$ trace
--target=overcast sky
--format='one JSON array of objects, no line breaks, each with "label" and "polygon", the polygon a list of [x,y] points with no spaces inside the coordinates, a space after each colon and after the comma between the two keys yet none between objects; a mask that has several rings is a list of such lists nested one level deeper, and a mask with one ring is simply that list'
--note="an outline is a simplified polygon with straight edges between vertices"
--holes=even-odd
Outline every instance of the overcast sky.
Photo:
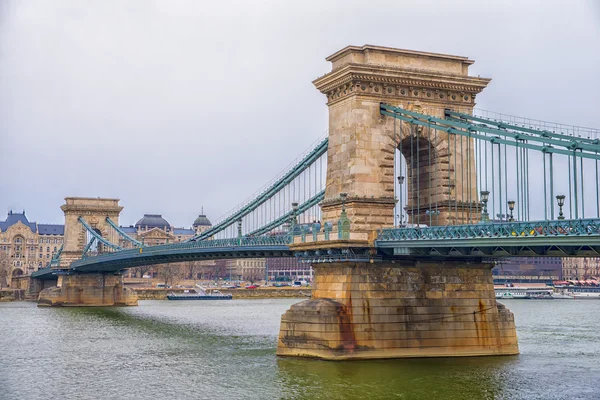
[{"label": "overcast sky", "polygon": [[356,1],[193,1],[56,0],[50,1],[0,0],[0,212],[27,210],[28,219],[48,223],[64,223],[61,206],[66,196],[119,197],[124,208],[120,223],[133,224],[145,213],[160,213],[174,226],[189,227],[204,205],[204,211],[213,221],[273,178],[328,129],[325,99],[310,82],[331,69],[324,58],[345,46],[369,44],[468,56],[477,62],[470,68],[471,74],[494,79],[477,99],[479,108],[545,120],[600,128],[600,1],[588,0]]}]

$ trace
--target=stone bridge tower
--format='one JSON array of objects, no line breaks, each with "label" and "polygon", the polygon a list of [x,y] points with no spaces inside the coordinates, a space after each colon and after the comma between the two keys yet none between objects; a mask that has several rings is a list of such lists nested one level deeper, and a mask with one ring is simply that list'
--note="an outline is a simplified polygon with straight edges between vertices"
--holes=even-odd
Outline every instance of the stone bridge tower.
[{"label": "stone bridge tower", "polygon": [[[76,273],[72,274],[59,274],[56,287],[47,288],[40,292],[38,300],[38,306],[116,306],[137,305],[137,294],[131,289],[124,286],[122,274],[117,273]],[[119,215],[123,207],[119,205],[119,199],[67,197],[61,208],[65,215],[65,230],[64,245],[58,269],[68,269],[72,262],[81,258],[88,239],[87,231],[79,221],[80,217],[104,238],[113,243],[118,243],[118,235],[106,221],[106,216],[118,225]]]},{"label": "stone bridge tower", "polygon": [[[326,193],[322,208],[324,221],[337,221],[341,208],[340,193],[346,192],[348,197],[346,210],[354,232],[394,226],[394,154],[396,148],[401,149],[408,165],[406,180],[408,191],[408,205],[409,222],[426,220],[426,212],[436,204],[440,214],[436,220],[439,225],[468,223],[477,218],[467,219],[462,211],[471,207],[477,209],[477,196],[474,148],[467,138],[456,138],[458,145],[443,132],[430,133],[427,128],[411,128],[406,124],[380,115],[380,102],[438,117],[444,119],[444,108],[472,114],[476,96],[486,87],[490,79],[468,76],[468,67],[474,62],[466,57],[421,52],[366,45],[361,47],[349,46],[326,58],[332,63],[332,71],[314,81],[315,87],[327,96],[329,111],[329,139]],[[471,164],[469,177],[454,179],[454,165],[461,172],[467,163]],[[440,179],[451,175],[453,179]]]},{"label": "stone bridge tower", "polygon": [[[463,211],[477,205],[474,147],[470,141],[439,132],[435,135],[381,115],[380,102],[442,118],[446,108],[470,114],[475,104],[475,96],[485,88],[489,79],[468,76],[468,67],[474,62],[465,57],[411,51],[372,46],[349,46],[327,58],[332,64],[332,71],[313,82],[327,96],[329,109],[329,137],[327,177],[325,198],[321,205],[325,222],[350,221],[350,234],[331,241],[318,239],[312,242],[295,242],[289,247],[298,252],[340,255],[327,261],[312,261],[314,272],[312,298],[294,305],[282,316],[277,355],[339,359],[505,355],[519,354],[513,315],[496,301],[490,264],[481,259],[466,260],[460,257],[407,255],[394,258],[364,256],[354,250],[363,246],[373,256],[377,253],[369,234],[375,229],[394,226],[394,153],[401,148],[408,165],[409,222],[425,221],[426,211],[438,203],[440,214],[436,220],[441,225],[467,223],[478,218]],[[347,193],[345,204],[347,217],[342,215],[342,193]],[[421,149],[431,146],[431,153],[421,153]],[[453,179],[440,179],[437,173]]]},{"label": "stone bridge tower", "polygon": [[72,262],[81,258],[83,250],[87,243],[87,237],[86,230],[79,221],[80,216],[93,228],[105,238],[113,243],[118,243],[118,238],[115,232],[106,221],[107,216],[118,225],[120,212],[124,208],[119,205],[119,199],[98,198],[68,197],[65,200],[65,204],[61,206],[65,216],[65,230],[64,245],[59,268],[68,268]]}]

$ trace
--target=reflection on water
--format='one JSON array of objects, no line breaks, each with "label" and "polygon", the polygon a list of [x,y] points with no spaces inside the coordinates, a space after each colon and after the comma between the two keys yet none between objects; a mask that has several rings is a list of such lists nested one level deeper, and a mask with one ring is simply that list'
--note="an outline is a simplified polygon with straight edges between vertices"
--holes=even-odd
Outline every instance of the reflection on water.
[{"label": "reflection on water", "polygon": [[123,308],[73,308],[39,309],[32,303],[0,303],[0,399],[143,399],[147,398],[166,399],[195,398],[220,399],[526,399],[600,398],[595,383],[600,373],[600,325],[597,318],[600,301],[511,301],[506,304],[515,313],[522,355],[509,357],[457,358],[327,362],[307,359],[277,358],[275,352],[280,316],[296,299],[271,299],[216,302],[141,301],[139,307]]},{"label": "reflection on water", "polygon": [[503,392],[503,371],[516,361],[517,356],[503,358],[437,359],[413,359],[346,362],[331,362],[284,359],[278,359],[279,374],[286,388],[295,390],[294,399],[347,399],[349,395],[353,398],[386,399],[392,398],[421,399],[441,398],[446,399],[473,399],[498,398]]}]

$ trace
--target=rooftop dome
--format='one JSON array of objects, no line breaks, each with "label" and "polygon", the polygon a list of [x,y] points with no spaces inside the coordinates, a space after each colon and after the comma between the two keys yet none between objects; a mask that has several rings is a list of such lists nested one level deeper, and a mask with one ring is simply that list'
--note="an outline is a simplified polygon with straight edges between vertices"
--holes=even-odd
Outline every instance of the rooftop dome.
[{"label": "rooftop dome", "polygon": [[156,228],[170,228],[169,222],[164,219],[162,215],[154,214],[144,214],[143,218],[140,219],[135,225],[136,228],[144,227],[149,229]]},{"label": "rooftop dome", "polygon": [[196,219],[193,224],[193,227],[202,226],[212,226],[212,224],[208,218],[204,214],[200,214]]}]

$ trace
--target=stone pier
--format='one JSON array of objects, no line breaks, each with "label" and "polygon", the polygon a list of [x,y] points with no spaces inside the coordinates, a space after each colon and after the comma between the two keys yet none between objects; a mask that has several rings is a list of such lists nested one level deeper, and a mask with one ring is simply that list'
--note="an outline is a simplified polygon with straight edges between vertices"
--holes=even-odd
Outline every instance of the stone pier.
[{"label": "stone pier", "polygon": [[312,299],[294,305],[282,317],[277,354],[283,356],[315,357],[330,360],[388,358],[501,355],[513,355],[519,353],[513,315],[504,306],[496,302],[490,265],[478,263],[470,264],[463,262],[407,262],[390,263],[338,263],[316,266]]},{"label": "stone pier", "polygon": [[136,293],[131,289],[124,286],[122,275],[93,273],[93,274],[64,275],[59,277],[58,286],[45,289],[40,292],[37,306],[134,306],[138,305],[138,298]]}]

